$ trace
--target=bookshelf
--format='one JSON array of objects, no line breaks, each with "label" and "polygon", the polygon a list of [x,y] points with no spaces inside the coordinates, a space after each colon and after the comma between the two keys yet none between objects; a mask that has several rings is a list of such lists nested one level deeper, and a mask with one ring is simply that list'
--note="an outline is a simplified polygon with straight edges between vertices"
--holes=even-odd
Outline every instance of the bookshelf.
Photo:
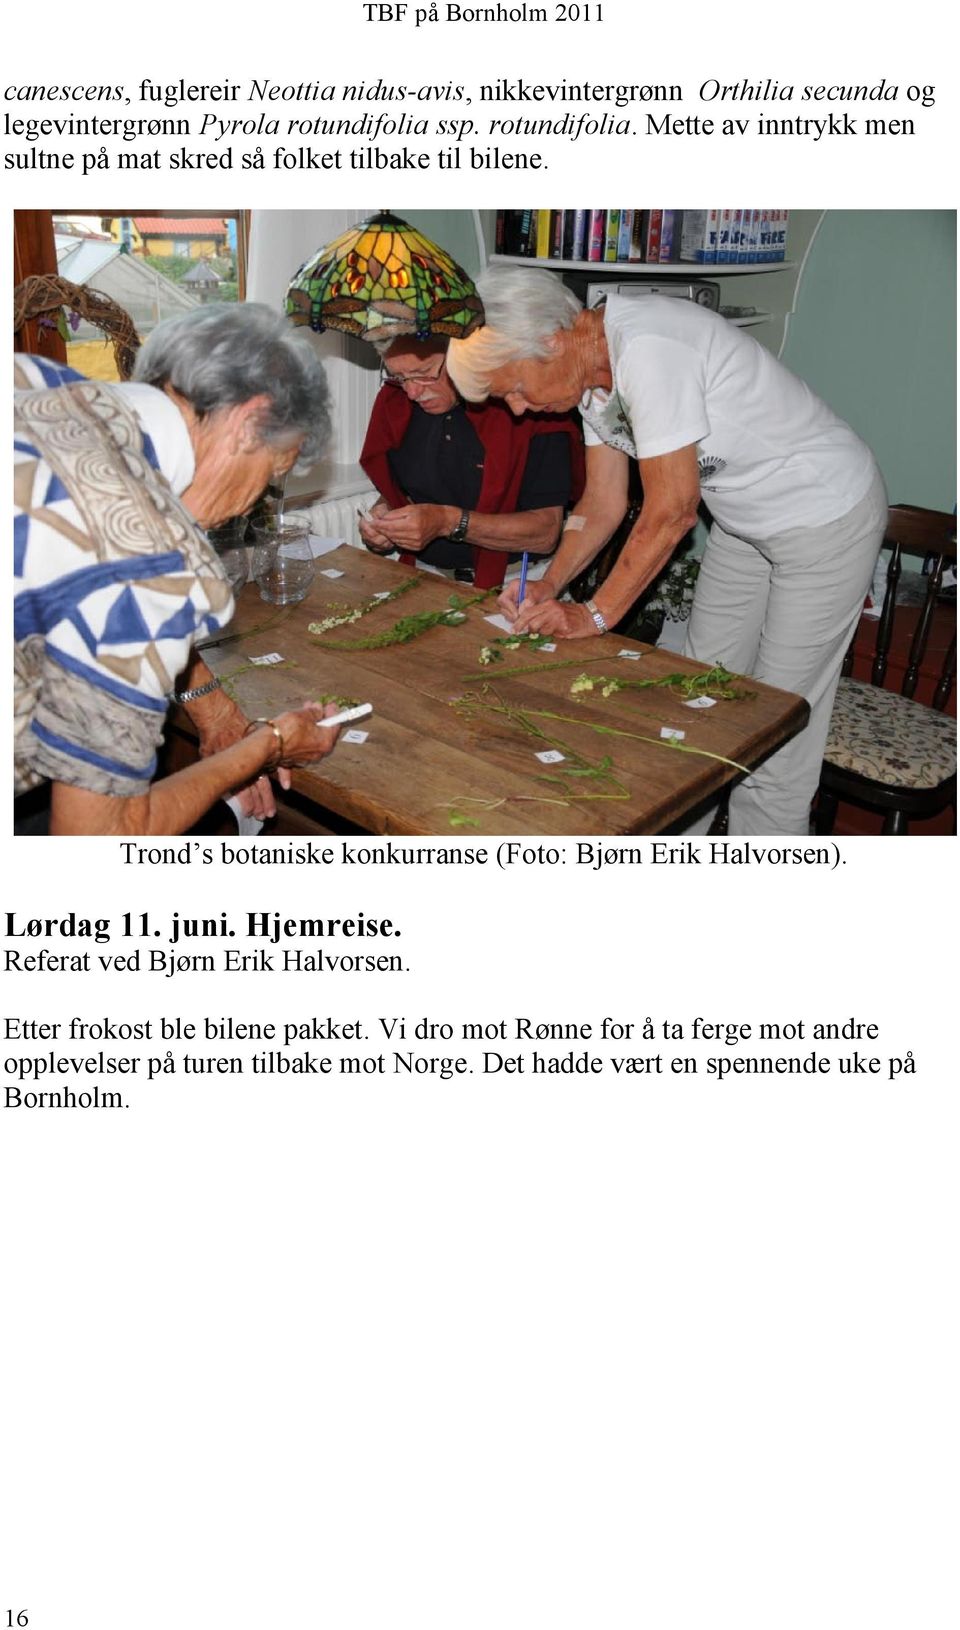
[{"label": "bookshelf", "polygon": [[728,319],[740,327],[749,328],[759,342],[776,355],[782,350],[787,320],[795,308],[798,282],[805,255],[823,213],[818,210],[791,210],[788,223],[787,258],[779,262],[716,263],[672,262],[666,263],[585,261],[497,254],[495,250],[496,210],[476,211],[476,225],[487,265],[537,267],[561,274],[579,296],[584,299],[587,283],[610,281],[652,283],[674,279],[719,282],[721,305],[754,306],[756,315]]}]

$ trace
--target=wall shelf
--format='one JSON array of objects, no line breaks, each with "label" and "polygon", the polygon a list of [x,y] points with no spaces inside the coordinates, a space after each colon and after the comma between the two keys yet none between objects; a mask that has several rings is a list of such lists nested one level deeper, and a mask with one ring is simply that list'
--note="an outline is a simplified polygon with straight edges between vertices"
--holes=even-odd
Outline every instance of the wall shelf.
[{"label": "wall shelf", "polygon": [[488,256],[488,264],[544,268],[548,270],[586,272],[591,274],[604,273],[627,273],[633,276],[676,276],[705,278],[734,275],[752,275],[781,272],[795,267],[796,261],[727,263],[675,262],[666,263],[590,261],[511,255],[493,253]]},{"label": "wall shelf", "polygon": [[581,300],[585,299],[588,282],[635,281],[639,283],[704,280],[720,284],[722,304],[756,307],[757,316],[727,319],[738,326],[750,329],[757,341],[777,356],[784,344],[788,322],[796,304],[798,284],[805,258],[822,216],[822,211],[791,209],[788,222],[787,257],[784,261],[735,263],[672,262],[668,263],[591,261],[496,254],[496,209],[475,211],[477,237],[484,249],[484,264],[491,266],[534,267],[559,273]]}]

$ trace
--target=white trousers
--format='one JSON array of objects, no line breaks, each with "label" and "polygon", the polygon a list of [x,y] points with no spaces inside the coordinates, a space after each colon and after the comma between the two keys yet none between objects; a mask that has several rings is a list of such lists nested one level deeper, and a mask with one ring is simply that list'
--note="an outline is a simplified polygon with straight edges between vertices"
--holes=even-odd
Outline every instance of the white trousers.
[{"label": "white trousers", "polygon": [[[836,689],[844,656],[858,622],[885,531],[888,500],[879,471],[863,499],[843,517],[820,528],[798,528],[761,541],[746,541],[713,524],[701,566],[685,644],[685,655],[805,696],[811,709],[808,725],[731,792],[728,829],[731,835],[788,836],[808,834],[811,803],[817,789]],[[688,828],[692,833],[708,830],[710,815]]]}]

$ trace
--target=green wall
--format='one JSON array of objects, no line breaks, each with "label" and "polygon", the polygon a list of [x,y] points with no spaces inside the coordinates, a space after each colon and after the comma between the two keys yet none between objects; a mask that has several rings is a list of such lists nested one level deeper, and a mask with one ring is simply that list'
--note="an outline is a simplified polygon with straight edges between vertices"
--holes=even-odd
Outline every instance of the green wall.
[{"label": "green wall", "polygon": [[875,452],[886,479],[890,500],[951,511],[956,502],[956,214],[952,211],[826,211],[799,284],[796,310],[790,322],[782,359],[855,428]]}]

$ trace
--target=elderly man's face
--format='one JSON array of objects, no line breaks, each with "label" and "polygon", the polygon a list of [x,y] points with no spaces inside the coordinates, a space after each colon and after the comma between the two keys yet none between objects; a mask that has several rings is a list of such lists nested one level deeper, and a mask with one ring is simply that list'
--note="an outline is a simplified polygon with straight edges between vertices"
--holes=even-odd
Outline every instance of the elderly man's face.
[{"label": "elderly man's face", "polygon": [[446,347],[427,342],[400,340],[390,349],[383,361],[384,379],[394,386],[403,389],[408,398],[428,414],[441,414],[449,412],[458,400],[456,392],[446,372],[445,359]]}]

